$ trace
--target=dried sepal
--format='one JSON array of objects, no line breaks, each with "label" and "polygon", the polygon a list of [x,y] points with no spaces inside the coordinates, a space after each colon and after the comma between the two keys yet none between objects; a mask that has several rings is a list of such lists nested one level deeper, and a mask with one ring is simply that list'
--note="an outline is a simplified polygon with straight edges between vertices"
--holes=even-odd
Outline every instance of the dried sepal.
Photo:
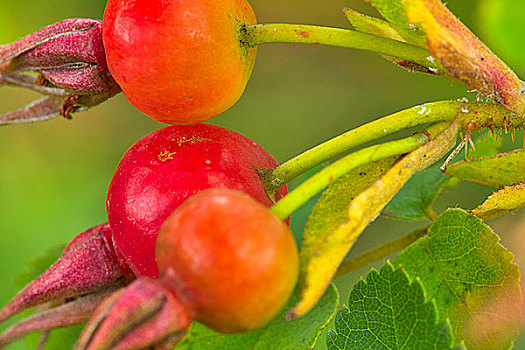
[{"label": "dried sepal", "polygon": [[74,349],[79,350],[119,350],[143,348],[152,346],[158,349],[162,349],[177,342],[184,333],[191,321],[191,314],[180,298],[165,287],[157,280],[143,278],[135,281],[126,288],[116,292],[101,303],[85,328]]},{"label": "dried sepal", "polygon": [[[102,42],[102,21],[90,19],[67,19],[54,24],[27,36],[12,44],[0,46],[0,85],[16,86],[30,89],[49,96],[45,103],[40,100],[16,111],[0,115],[0,125],[33,121],[44,120],[60,115],[70,118],[71,113],[91,107],[100,103],[119,92],[120,88],[112,78],[107,68],[104,48]],[[58,101],[63,103],[57,108]]]},{"label": "dried sepal", "polygon": [[31,333],[41,331],[44,335],[40,340],[39,347],[42,347],[45,343],[50,330],[58,328],[62,328],[87,322],[94,311],[101,301],[117,289],[123,286],[119,283],[94,293],[62,304],[57,306],[43,307],[32,315],[14,324],[0,335],[0,350],[12,342],[21,339]]}]

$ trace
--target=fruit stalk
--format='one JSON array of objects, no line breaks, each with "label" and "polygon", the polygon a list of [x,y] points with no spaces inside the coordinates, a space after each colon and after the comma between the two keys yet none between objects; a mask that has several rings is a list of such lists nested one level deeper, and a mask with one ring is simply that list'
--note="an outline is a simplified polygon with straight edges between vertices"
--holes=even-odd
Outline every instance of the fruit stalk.
[{"label": "fruit stalk", "polygon": [[439,74],[448,75],[447,71],[442,67],[440,63],[431,56],[428,50],[414,45],[380,36],[370,34],[347,29],[321,26],[296,24],[272,23],[267,23],[263,24],[246,25],[241,28],[240,32],[241,42],[247,47],[255,47],[263,44],[272,43],[294,43],[313,44],[356,49],[374,52],[412,62],[419,64],[437,71]]},{"label": "fruit stalk", "polygon": [[348,155],[317,173],[288,194],[271,207],[272,212],[281,219],[285,219],[292,213],[335,180],[354,168],[370,162],[396,155],[407,153],[424,144],[429,140],[427,136],[423,134],[418,134],[401,140],[394,141],[372,146],[355,152]]},{"label": "fruit stalk", "polygon": [[317,173],[288,194],[271,207],[272,212],[278,217],[282,219],[286,218],[292,213],[335,180],[355,168],[365,164],[392,156],[408,153],[423,145],[442,131],[449,123],[439,123],[430,127],[424,132],[399,140],[376,145],[357,151],[346,156],[335,162]]}]

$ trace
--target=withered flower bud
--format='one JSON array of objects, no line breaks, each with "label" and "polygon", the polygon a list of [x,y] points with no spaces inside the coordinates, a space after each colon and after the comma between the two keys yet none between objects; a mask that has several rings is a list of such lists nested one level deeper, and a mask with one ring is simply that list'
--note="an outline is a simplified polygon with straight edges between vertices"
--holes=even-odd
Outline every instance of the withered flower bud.
[{"label": "withered flower bud", "polygon": [[42,93],[45,97],[34,102],[23,108],[0,115],[0,125],[49,119],[61,115],[69,119],[73,112],[86,109],[102,102],[121,91],[119,87],[111,76],[107,68],[104,49],[102,41],[102,21],[91,19],[67,19],[51,25],[25,37],[18,41],[9,45],[0,46],[0,85],[7,85],[24,87]]}]

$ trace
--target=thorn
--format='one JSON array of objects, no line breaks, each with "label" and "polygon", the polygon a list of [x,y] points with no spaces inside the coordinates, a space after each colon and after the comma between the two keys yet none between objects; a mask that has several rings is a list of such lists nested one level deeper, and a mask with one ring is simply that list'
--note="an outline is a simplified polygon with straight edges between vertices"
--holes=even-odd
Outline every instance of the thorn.
[{"label": "thorn", "polygon": [[[471,137],[472,129],[473,131],[476,127],[476,125],[474,122],[470,122],[466,125],[465,129],[466,131],[465,142],[465,144],[467,140],[468,142],[472,147],[475,152],[475,146],[473,141]],[[467,159],[467,157],[468,147],[465,147],[465,159]]]},{"label": "thorn", "polygon": [[470,134],[468,137],[468,141],[471,146],[472,147],[475,152],[476,150],[475,145],[471,137],[470,138]]},{"label": "thorn", "polygon": [[39,338],[39,341],[35,350],[43,350],[46,344],[50,334],[50,331],[48,330],[46,331],[42,331]]}]

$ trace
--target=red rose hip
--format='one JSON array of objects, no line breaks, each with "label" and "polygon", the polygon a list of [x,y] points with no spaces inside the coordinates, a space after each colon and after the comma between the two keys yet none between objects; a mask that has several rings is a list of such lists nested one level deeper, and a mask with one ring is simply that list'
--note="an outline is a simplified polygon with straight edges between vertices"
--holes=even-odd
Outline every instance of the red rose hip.
[{"label": "red rose hip", "polygon": [[[190,196],[204,189],[211,188],[231,188],[244,192],[268,207],[274,202],[266,193],[259,175],[259,170],[273,167],[278,164],[264,149],[248,138],[235,132],[217,126],[198,124],[200,125],[171,126],[156,131],[146,136],[131,147],[123,157],[115,172],[108,191],[107,204],[108,218],[113,231],[114,242],[126,258],[134,273],[138,276],[158,277],[158,271],[154,254],[156,237],[161,225],[177,206]],[[274,194],[275,201],[287,192],[284,186]]]}]

